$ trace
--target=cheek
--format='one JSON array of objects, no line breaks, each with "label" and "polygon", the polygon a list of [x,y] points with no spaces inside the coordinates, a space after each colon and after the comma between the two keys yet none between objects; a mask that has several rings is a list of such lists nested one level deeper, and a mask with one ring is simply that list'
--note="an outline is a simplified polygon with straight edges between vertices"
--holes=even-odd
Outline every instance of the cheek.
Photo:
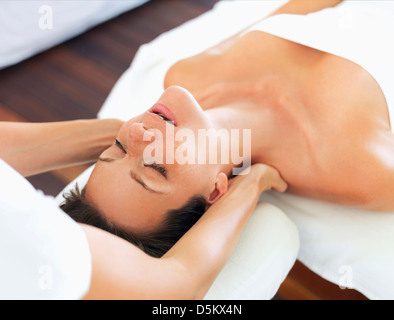
[{"label": "cheek", "polygon": [[177,171],[179,186],[178,184],[178,189],[182,191],[179,192],[187,193],[189,196],[193,196],[197,194],[205,195],[214,185],[214,177],[210,170],[208,165],[178,165]]}]

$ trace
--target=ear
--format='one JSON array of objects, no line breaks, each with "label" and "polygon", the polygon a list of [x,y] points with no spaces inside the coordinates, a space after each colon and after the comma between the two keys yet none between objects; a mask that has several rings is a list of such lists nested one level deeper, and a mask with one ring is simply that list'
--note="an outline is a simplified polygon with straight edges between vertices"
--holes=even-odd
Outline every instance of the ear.
[{"label": "ear", "polygon": [[208,205],[211,205],[217,201],[221,196],[227,192],[228,183],[228,179],[226,174],[222,172],[219,172],[216,178],[214,190],[210,193],[208,201]]}]

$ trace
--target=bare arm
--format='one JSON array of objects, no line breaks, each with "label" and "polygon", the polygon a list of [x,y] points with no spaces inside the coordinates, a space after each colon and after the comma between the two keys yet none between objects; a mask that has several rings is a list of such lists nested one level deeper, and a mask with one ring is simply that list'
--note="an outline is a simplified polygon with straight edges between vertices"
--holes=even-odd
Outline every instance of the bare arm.
[{"label": "bare arm", "polygon": [[280,14],[300,14],[302,15],[310,13],[319,11],[326,8],[334,7],[344,0],[290,0],[285,4],[269,16]]},{"label": "bare arm", "polygon": [[113,119],[99,120],[94,120],[82,120],[47,123],[28,123],[0,122],[0,157],[12,166],[24,176],[28,176],[63,167],[91,162],[97,159],[101,152],[111,145],[123,121]]},{"label": "bare arm", "polygon": [[245,224],[256,205],[260,193],[271,188],[283,192],[287,186],[276,171],[270,167],[258,164],[252,167],[252,171],[246,176],[239,176],[231,183],[229,191],[210,208],[191,230],[184,235],[166,255],[159,259],[150,257],[129,243],[103,231],[87,226],[83,226],[88,238],[92,255],[93,267],[93,272],[90,290],[85,298],[90,299],[202,299],[231,254]]}]

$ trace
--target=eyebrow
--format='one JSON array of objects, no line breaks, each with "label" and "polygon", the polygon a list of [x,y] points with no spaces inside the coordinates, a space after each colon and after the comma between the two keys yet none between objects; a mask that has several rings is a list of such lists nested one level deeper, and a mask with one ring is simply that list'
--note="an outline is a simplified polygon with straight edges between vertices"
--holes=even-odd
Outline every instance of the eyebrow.
[{"label": "eyebrow", "polygon": [[[150,192],[158,194],[164,194],[164,193],[153,189],[146,185],[144,181],[136,174],[132,171],[130,171],[130,177],[136,181],[138,183],[145,189]],[[105,158],[101,157],[97,159],[100,161],[110,163],[115,161],[115,159],[109,158]]]},{"label": "eyebrow", "polygon": [[115,159],[109,158],[105,158],[102,157],[98,158],[99,161],[106,162],[110,163],[111,162],[115,161]]},{"label": "eyebrow", "polygon": [[159,194],[163,194],[163,192],[160,192],[156,190],[152,189],[144,183],[144,181],[132,171],[130,171],[130,176],[138,183],[148,191],[154,193]]}]

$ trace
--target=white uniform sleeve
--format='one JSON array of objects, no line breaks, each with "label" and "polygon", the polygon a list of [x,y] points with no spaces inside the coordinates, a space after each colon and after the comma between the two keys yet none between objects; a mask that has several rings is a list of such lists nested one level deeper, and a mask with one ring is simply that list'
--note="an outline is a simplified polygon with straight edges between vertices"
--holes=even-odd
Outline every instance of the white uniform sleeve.
[{"label": "white uniform sleeve", "polygon": [[24,178],[0,158],[0,299],[78,299],[84,296],[90,286],[91,270],[91,258],[87,240],[82,228],[63,212],[57,205],[53,197],[46,196],[37,190]]}]

